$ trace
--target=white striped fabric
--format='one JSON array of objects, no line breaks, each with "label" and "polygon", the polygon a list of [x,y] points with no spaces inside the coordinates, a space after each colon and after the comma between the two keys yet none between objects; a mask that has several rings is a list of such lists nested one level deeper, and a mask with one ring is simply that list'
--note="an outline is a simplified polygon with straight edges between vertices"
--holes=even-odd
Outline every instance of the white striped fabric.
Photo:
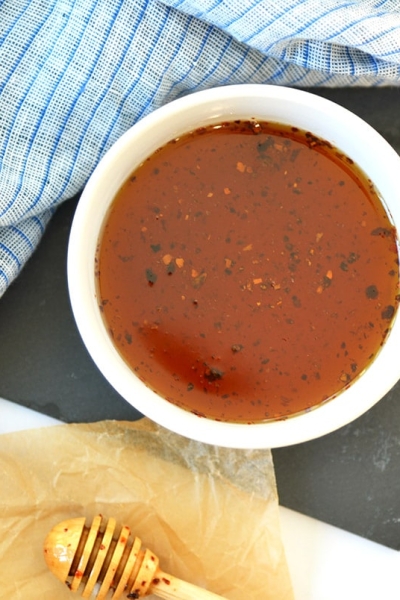
[{"label": "white striped fabric", "polygon": [[379,86],[400,84],[400,0],[87,0],[0,0],[0,296],[4,293],[35,249],[56,206],[80,191],[103,154],[126,129],[151,110],[181,95],[213,86],[247,82],[297,86]]}]

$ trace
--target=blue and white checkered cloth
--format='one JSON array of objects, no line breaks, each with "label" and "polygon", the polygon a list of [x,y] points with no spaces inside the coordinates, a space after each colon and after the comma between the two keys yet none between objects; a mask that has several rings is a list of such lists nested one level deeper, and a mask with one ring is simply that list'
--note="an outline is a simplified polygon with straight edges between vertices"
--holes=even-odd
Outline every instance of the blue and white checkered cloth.
[{"label": "blue and white checkered cloth", "polygon": [[15,278],[36,247],[51,216],[58,205],[80,191],[101,157],[123,132],[150,111],[184,94],[214,86],[248,82],[295,86],[379,86],[400,84],[400,0],[0,0],[0,297]]}]

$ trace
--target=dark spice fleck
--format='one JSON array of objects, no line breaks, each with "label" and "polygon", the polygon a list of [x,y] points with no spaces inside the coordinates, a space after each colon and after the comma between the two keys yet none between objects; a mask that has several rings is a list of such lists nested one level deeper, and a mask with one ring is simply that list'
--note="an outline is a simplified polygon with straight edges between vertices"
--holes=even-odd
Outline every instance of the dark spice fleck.
[{"label": "dark spice fleck", "polygon": [[155,283],[157,279],[157,275],[149,268],[150,269],[146,269],[146,278],[150,286],[151,286]]},{"label": "dark spice fleck", "polygon": [[375,285],[371,285],[366,288],[365,292],[368,299],[376,299],[378,296],[378,290],[376,286]]},{"label": "dark spice fleck", "polygon": [[371,231],[371,235],[374,236],[378,236],[386,238],[391,236],[392,235],[392,231],[390,229],[382,227],[378,227]]},{"label": "dark spice fleck", "polygon": [[236,353],[241,351],[243,349],[243,345],[241,344],[233,344],[231,347],[232,352]]},{"label": "dark spice fleck", "polygon": [[205,365],[204,377],[210,382],[213,382],[222,379],[224,373],[220,370],[214,367],[210,367],[207,365]]},{"label": "dark spice fleck", "polygon": [[176,266],[174,262],[172,262],[168,264],[166,268],[166,271],[168,275],[172,275],[176,270]]},{"label": "dark spice fleck", "polygon": [[393,318],[395,311],[395,310],[394,306],[390,305],[389,305],[385,307],[381,314],[383,320],[390,320]]},{"label": "dark spice fleck", "polygon": [[118,255],[119,260],[124,263],[131,261],[132,261],[133,257],[132,255],[122,256],[124,255]]},{"label": "dark spice fleck", "polygon": [[300,308],[301,307],[301,303],[300,299],[296,296],[292,296],[292,299],[293,303],[296,308]]},{"label": "dark spice fleck", "polygon": [[358,257],[359,258],[357,254],[353,252],[351,252],[348,257],[347,260],[348,264],[352,264],[357,261]]},{"label": "dark spice fleck", "polygon": [[161,245],[159,244],[151,244],[150,246],[153,252],[156,253],[160,251],[161,249]]},{"label": "dark spice fleck", "polygon": [[273,138],[269,136],[266,140],[257,144],[257,149],[260,154],[262,154],[275,143]]},{"label": "dark spice fleck", "polygon": [[289,158],[291,162],[295,162],[296,158],[297,159],[299,152],[300,154],[300,149],[295,149],[297,150],[292,150],[291,155],[290,153],[290,158]]}]

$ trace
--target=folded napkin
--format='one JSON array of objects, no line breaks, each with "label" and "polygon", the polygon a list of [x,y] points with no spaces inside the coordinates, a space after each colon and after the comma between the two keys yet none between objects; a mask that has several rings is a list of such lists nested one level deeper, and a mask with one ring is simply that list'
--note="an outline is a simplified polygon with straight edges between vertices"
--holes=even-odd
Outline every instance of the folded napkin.
[{"label": "folded napkin", "polygon": [[0,0],[0,296],[4,293],[34,251],[54,211],[59,204],[79,192],[102,156],[124,131],[146,114],[163,104],[187,93],[214,86],[241,83],[259,83],[296,86],[379,86],[400,84],[400,3],[396,0],[59,0]]}]

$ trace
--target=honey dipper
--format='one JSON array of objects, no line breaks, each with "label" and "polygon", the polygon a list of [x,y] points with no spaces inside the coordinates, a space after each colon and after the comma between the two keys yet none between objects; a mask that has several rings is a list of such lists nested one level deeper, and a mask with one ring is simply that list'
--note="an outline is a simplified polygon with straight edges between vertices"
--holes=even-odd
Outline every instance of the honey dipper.
[{"label": "honey dipper", "polygon": [[69,519],[58,524],[47,535],[44,545],[44,558],[51,572],[59,579],[67,584],[71,591],[76,592],[80,591],[83,598],[95,597],[99,600],[105,599],[111,589],[109,597],[116,600],[122,596],[131,599],[138,599],[150,594],[169,600],[222,600],[220,596],[163,572],[159,567],[159,560],[150,549],[141,550],[141,539],[131,536],[130,527],[124,526],[117,532],[115,519],[111,518],[106,521],[100,514],[93,518],[91,527],[85,526],[85,517]]}]

